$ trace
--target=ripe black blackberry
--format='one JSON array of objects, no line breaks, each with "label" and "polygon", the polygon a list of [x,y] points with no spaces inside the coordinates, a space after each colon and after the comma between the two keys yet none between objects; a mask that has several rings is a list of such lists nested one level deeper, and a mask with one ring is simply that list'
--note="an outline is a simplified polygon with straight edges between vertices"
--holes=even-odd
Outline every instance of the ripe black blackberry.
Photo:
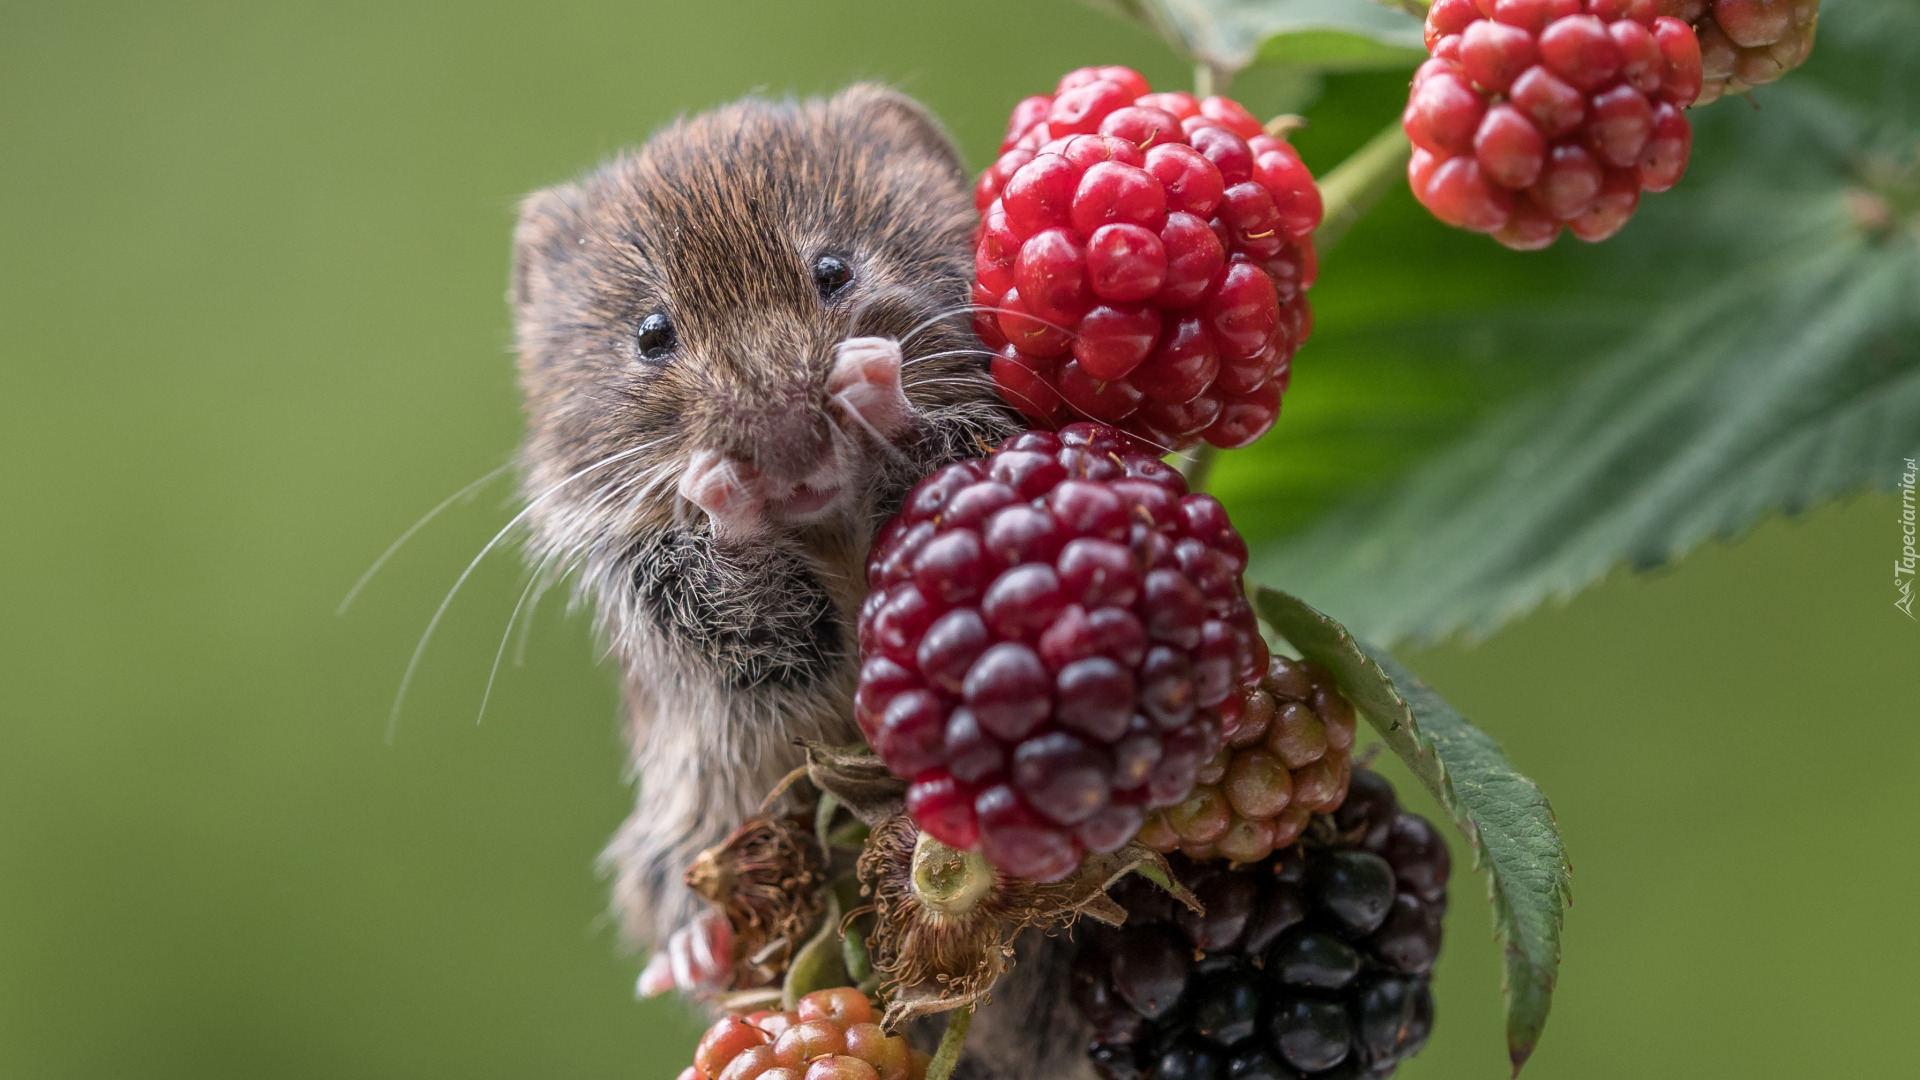
[{"label": "ripe black blackberry", "polygon": [[1172,856],[1175,873],[1200,898],[1206,913],[1197,917],[1141,877],[1129,877],[1112,891],[1130,914],[1123,928],[1098,930],[1083,941],[1074,970],[1074,998],[1095,1032],[1089,1052],[1096,1071],[1109,1080],[1353,1080],[1384,1077],[1425,1045],[1434,1017],[1428,979],[1440,945],[1450,855],[1435,828],[1422,817],[1399,809],[1391,785],[1370,770],[1355,769],[1347,799],[1333,815],[1316,815],[1301,842],[1257,863],[1236,866]]}]

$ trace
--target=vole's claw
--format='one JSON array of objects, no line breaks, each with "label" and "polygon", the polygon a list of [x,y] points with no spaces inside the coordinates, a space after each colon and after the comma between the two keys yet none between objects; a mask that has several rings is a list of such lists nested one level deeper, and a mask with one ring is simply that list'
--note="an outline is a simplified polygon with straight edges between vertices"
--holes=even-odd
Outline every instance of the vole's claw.
[{"label": "vole's claw", "polygon": [[882,441],[891,441],[911,427],[917,412],[905,396],[901,381],[902,353],[898,342],[888,338],[858,337],[842,341],[835,349],[835,362],[827,381],[828,396],[857,423]]}]

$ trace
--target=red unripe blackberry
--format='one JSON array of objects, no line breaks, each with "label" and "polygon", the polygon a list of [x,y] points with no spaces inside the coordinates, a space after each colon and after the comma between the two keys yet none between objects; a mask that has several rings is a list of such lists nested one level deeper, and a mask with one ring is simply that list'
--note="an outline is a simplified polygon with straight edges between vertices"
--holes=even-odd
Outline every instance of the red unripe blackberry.
[{"label": "red unripe blackberry", "polygon": [[1696,52],[1702,74],[1696,104],[1706,104],[1728,94],[1738,94],[1776,80],[1805,61],[1812,47],[1817,27],[1819,0],[1656,0],[1659,12],[1691,25],[1697,36]]},{"label": "red unripe blackberry", "polygon": [[1166,853],[1179,850],[1197,860],[1224,858],[1237,863],[1256,862],[1297,841],[1312,814],[1335,811],[1347,794],[1357,714],[1323,665],[1275,656],[1259,686],[1247,692],[1224,724],[1224,745],[1199,772],[1195,788],[1180,805],[1150,813],[1139,837],[1144,844]]},{"label": "red unripe blackberry", "polygon": [[1129,913],[1122,927],[1093,929],[1082,938],[1072,970],[1072,997],[1094,1032],[1089,1052],[1095,1071],[1108,1080],[1296,1080],[1299,1076],[1383,1077],[1425,1045],[1434,1015],[1428,982],[1440,945],[1450,859],[1443,841],[1426,820],[1399,808],[1390,784],[1369,770],[1357,770],[1349,796],[1337,812],[1314,816],[1300,840],[1259,860],[1233,864],[1172,858],[1174,872],[1203,905],[1197,916],[1141,877],[1124,878],[1110,893]]},{"label": "red unripe blackberry", "polygon": [[900,514],[882,529],[867,563],[871,591],[858,620],[862,667],[854,711],[870,744],[892,770],[911,780],[907,807],[921,829],[951,847],[980,850],[999,869],[1023,878],[1054,881],[1073,873],[1086,850],[1113,851],[1133,838],[1149,812],[1182,803],[1268,668],[1268,653],[1242,588],[1247,549],[1216,499],[1188,492],[1180,475],[1130,436],[1096,424],[1074,424],[1058,432],[1031,431],[1013,437],[986,457],[949,465],[912,489]]},{"label": "red unripe blackberry", "polygon": [[974,199],[983,217],[976,248],[975,323],[984,342],[1001,353],[991,366],[1002,395],[1037,426],[1050,429],[1086,418],[1111,424],[1165,451],[1204,440],[1220,446],[1246,446],[1272,426],[1289,377],[1290,361],[1310,326],[1304,293],[1314,279],[1312,233],[1323,217],[1319,192],[1299,155],[1228,98],[1149,92],[1146,81],[1128,68],[1102,67],[1069,72],[1053,96],[1025,98],[1014,110],[999,159],[980,176]]},{"label": "red unripe blackberry", "polygon": [[890,1036],[881,1028],[871,1002],[856,989],[844,987],[813,992],[801,998],[792,1011],[769,1010],[722,1017],[708,1029],[697,1045],[693,1064],[681,1072],[679,1080],[920,1080],[925,1074],[928,1056],[912,1050],[903,1036]]},{"label": "red unripe blackberry", "polygon": [[[1684,0],[1435,0],[1426,19],[1426,39],[1432,58],[1417,69],[1402,123],[1415,148],[1407,171],[1414,194],[1437,218],[1453,226],[1490,234],[1507,247],[1532,251],[1551,245],[1564,228],[1591,242],[1611,236],[1632,216],[1640,190],[1664,191],[1680,181],[1691,149],[1691,128],[1683,112],[1702,91],[1701,42],[1683,20],[1659,14],[1658,4]],[[983,248],[982,274],[993,272],[992,252]],[[1721,0],[1762,6],[1787,0]]]}]

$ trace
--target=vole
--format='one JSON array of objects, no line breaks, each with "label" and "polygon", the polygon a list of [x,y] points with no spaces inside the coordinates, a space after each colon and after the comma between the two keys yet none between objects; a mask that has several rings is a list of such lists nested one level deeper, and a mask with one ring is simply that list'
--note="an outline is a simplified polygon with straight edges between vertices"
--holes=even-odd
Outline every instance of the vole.
[{"label": "vole", "polygon": [[[949,137],[920,105],[884,87],[857,84],[826,101],[743,101],[676,123],[582,179],[528,197],[515,232],[511,294],[529,428],[521,455],[535,564],[572,567],[621,668],[625,714],[639,786],[636,809],[606,850],[615,874],[615,905],[636,942],[659,944],[700,909],[680,874],[698,852],[722,839],[802,757],[795,739],[855,742],[851,703],[858,665],[854,631],[870,540],[913,483],[946,461],[976,454],[1019,426],[993,393],[983,348],[968,326],[973,212],[966,169]],[[976,1075],[1064,1076],[1083,1069],[1082,1038],[1062,1034],[1050,1017],[1070,1012],[1060,963],[1023,961],[994,1014],[1021,1013],[1031,1036],[995,1040],[985,1013],[970,1042]]]}]

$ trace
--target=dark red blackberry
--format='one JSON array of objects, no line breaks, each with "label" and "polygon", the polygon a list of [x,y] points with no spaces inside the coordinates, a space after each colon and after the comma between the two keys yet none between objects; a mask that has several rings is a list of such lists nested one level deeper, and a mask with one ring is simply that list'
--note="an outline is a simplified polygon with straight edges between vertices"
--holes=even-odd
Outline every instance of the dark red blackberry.
[{"label": "dark red blackberry", "polygon": [[1002,397],[1042,427],[1086,419],[1111,423],[1166,451],[1205,441],[1220,447],[1244,447],[1272,427],[1289,380],[1291,358],[1311,327],[1304,293],[1316,274],[1312,233],[1323,217],[1319,191],[1297,152],[1229,98],[1150,92],[1145,79],[1129,68],[1078,69],[1062,79],[1054,95],[1027,98],[1014,109],[1000,158],[981,175],[974,196],[982,216],[976,256],[976,326],[984,342],[999,351],[991,370]]},{"label": "dark red blackberry", "polygon": [[1426,41],[1432,56],[1416,73],[1402,123],[1415,148],[1407,170],[1414,194],[1442,222],[1491,235],[1507,247],[1532,251],[1552,244],[1564,227],[1586,242],[1600,241],[1616,233],[1633,216],[1641,190],[1663,192],[1679,182],[1690,155],[1692,131],[1683,111],[1702,93],[1702,43],[1685,21],[1660,14],[1657,0],[1433,0],[1426,19]]},{"label": "dark red blackberry", "polygon": [[1222,719],[1267,670],[1268,654],[1242,586],[1247,549],[1217,500],[1188,490],[1180,474],[1126,435],[1102,425],[1076,424],[1057,433],[1033,431],[1014,436],[987,457],[949,465],[918,485],[876,541],[867,566],[871,591],[858,623],[863,664],[854,710],[870,744],[893,771],[911,780],[907,806],[920,828],[952,847],[981,851],[995,866],[1017,877],[1054,881],[1073,873],[1085,850],[1115,851],[1134,837],[1149,811],[1185,800],[1200,769],[1222,747]]},{"label": "dark red blackberry", "polygon": [[1094,1031],[1089,1053],[1097,1073],[1111,1080],[1327,1080],[1386,1076],[1425,1044],[1434,1016],[1428,982],[1440,943],[1449,861],[1446,847],[1426,820],[1398,808],[1392,788],[1376,773],[1354,770],[1349,795],[1338,812],[1314,816],[1300,843],[1255,864],[1198,863],[1175,854],[1174,871],[1202,902],[1206,913],[1196,916],[1144,879],[1130,876],[1112,891],[1129,915],[1123,928],[1094,930],[1084,938],[1074,964],[1073,996]]}]

